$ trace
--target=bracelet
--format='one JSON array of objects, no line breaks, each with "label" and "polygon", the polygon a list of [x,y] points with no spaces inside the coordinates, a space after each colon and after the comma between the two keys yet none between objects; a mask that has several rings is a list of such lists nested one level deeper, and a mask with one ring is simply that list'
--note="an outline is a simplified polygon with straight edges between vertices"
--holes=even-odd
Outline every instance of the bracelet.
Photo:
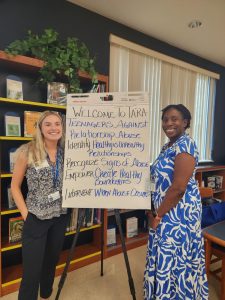
[{"label": "bracelet", "polygon": [[154,208],[153,210],[152,208],[151,212],[153,217],[155,218],[157,215],[157,213]]}]

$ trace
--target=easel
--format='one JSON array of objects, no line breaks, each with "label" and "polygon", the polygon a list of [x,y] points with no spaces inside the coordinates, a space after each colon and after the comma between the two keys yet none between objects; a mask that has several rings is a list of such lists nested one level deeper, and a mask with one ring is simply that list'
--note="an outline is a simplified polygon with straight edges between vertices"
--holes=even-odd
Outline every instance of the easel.
[{"label": "easel", "polygon": [[[66,278],[71,259],[75,249],[80,231],[85,215],[85,209],[81,209],[80,208],[81,212],[79,215],[77,231],[76,231],[67,259],[66,264],[65,266],[58,285],[58,289],[57,294],[55,300],[58,300]],[[121,243],[125,261],[125,263],[127,271],[130,290],[133,300],[136,300],[135,289],[133,280],[130,267],[126,248],[125,241],[122,230],[120,214],[119,209],[114,209],[116,221],[118,227],[121,240]],[[102,217],[101,238],[101,276],[103,276],[103,259],[104,237],[104,213],[102,209]]]}]

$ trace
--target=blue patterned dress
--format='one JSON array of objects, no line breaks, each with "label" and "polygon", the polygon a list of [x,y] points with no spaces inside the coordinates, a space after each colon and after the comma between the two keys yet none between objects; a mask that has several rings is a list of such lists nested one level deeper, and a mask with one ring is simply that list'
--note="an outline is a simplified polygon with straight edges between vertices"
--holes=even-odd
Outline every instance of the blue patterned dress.
[{"label": "blue patterned dress", "polygon": [[[180,300],[203,300],[208,299],[208,287],[205,269],[205,263],[203,241],[201,230],[201,200],[198,188],[196,184],[195,175],[195,170],[189,181],[184,195],[177,205],[164,215],[156,230],[150,229],[144,278],[144,299],[159,300],[171,299]],[[152,200],[155,208],[157,209],[163,200],[165,195],[173,180],[175,157],[180,153],[188,153],[194,157],[196,161],[196,167],[198,162],[198,152],[195,143],[188,135],[184,134],[170,147],[166,144],[163,148],[159,156],[151,167],[151,175],[155,180],[155,188],[152,194]]]}]

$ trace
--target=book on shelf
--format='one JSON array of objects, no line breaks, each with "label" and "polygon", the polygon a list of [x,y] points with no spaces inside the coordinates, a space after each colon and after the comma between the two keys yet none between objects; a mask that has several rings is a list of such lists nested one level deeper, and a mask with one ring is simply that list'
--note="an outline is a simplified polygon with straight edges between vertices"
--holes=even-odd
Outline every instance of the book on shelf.
[{"label": "book on shelf", "polygon": [[116,227],[113,225],[109,225],[107,229],[107,246],[112,246],[116,245]]},{"label": "book on shelf", "polygon": [[69,232],[70,231],[75,231],[77,228],[78,211],[78,209],[77,208],[73,208],[71,211],[69,223],[67,227],[67,231]]},{"label": "book on shelf", "polygon": [[223,183],[223,176],[217,175],[211,175],[213,176],[208,176],[207,179],[207,187],[210,187],[215,190],[222,189]]},{"label": "book on shelf", "polygon": [[14,209],[16,208],[16,204],[15,204],[12,194],[11,187],[9,187],[11,186],[7,187],[7,208],[10,209]]},{"label": "book on shelf", "polygon": [[85,211],[84,225],[84,227],[89,227],[93,226],[94,210],[93,208],[86,208]]},{"label": "book on shelf", "polygon": [[223,176],[218,175],[214,175],[215,179],[215,188],[218,189],[222,189],[223,187]]},{"label": "book on shelf", "polygon": [[137,236],[138,234],[138,218],[134,217],[130,217],[132,218],[127,218],[126,221],[126,236],[127,238],[131,238]]},{"label": "book on shelf", "polygon": [[21,128],[20,117],[17,113],[13,112],[8,112],[4,114],[5,131],[5,135],[8,136],[21,136]]},{"label": "book on shelf", "polygon": [[69,217],[66,228],[66,232],[69,232],[70,231],[70,227],[72,216],[72,210],[69,216]]},{"label": "book on shelf", "polygon": [[16,156],[15,157],[15,153],[17,149],[18,148],[10,148],[9,151],[9,170],[12,174],[14,168]]},{"label": "book on shelf", "polygon": [[6,92],[7,98],[11,99],[22,100],[23,100],[23,87],[22,82],[20,78],[20,77],[13,75],[8,75],[6,79]]},{"label": "book on shelf", "polygon": [[37,122],[39,119],[42,113],[43,112],[33,111],[24,111],[24,137],[33,137],[35,135],[36,131]]},{"label": "book on shelf", "polygon": [[210,176],[208,177],[207,178],[207,187],[209,187],[213,189],[214,191],[216,186],[215,180],[215,177],[214,176]]},{"label": "book on shelf", "polygon": [[22,216],[18,216],[20,217],[9,218],[9,243],[11,243],[20,242],[22,237],[22,233],[24,222]]},{"label": "book on shelf", "polygon": [[[70,218],[68,222],[68,224],[66,230],[67,232],[76,230],[78,225],[78,221],[80,217],[81,212],[82,211],[77,208],[73,208],[71,211]],[[85,211],[84,219],[83,220],[82,227],[89,227],[93,226],[94,222],[94,211],[96,211],[92,208],[86,208]]]},{"label": "book on shelf", "polygon": [[94,83],[91,88],[89,92],[90,93],[102,93],[106,92],[105,88],[105,84],[103,83]]},{"label": "book on shelf", "polygon": [[47,88],[47,103],[52,104],[63,105],[65,106],[67,102],[68,86],[68,84],[59,82],[49,82]]},{"label": "book on shelf", "polygon": [[100,208],[96,208],[95,210],[94,208],[94,212],[93,223],[96,224],[101,224],[101,209]]}]

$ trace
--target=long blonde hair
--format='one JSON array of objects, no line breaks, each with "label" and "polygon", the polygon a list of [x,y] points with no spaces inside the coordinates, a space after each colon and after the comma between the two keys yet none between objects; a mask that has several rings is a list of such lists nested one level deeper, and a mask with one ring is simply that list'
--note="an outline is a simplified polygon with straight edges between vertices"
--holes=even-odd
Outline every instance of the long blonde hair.
[{"label": "long blonde hair", "polygon": [[47,155],[45,148],[44,140],[43,135],[41,129],[42,124],[44,120],[47,116],[53,115],[57,116],[60,120],[62,125],[62,137],[58,140],[58,145],[64,148],[65,138],[64,127],[64,123],[62,117],[58,112],[54,111],[51,111],[47,110],[49,111],[44,111],[37,122],[36,129],[36,133],[33,140],[30,142],[26,144],[21,146],[18,150],[25,151],[27,155],[28,161],[28,165],[38,165],[46,159]]}]

